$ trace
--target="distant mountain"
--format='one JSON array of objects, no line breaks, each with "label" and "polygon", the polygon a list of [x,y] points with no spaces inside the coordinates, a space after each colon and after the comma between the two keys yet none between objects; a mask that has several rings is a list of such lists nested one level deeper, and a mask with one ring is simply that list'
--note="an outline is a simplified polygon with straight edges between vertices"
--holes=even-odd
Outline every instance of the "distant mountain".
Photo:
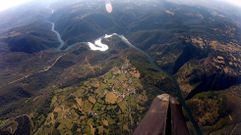
[{"label": "distant mountain", "polygon": [[58,46],[59,44],[56,38],[56,37],[51,30],[51,24],[47,22],[34,22],[34,23],[21,27],[15,28],[4,34],[2,35],[4,36],[0,37],[0,41],[6,42],[8,44],[10,51],[14,52],[18,52],[33,53],[39,52],[46,49],[59,47]]},{"label": "distant mountain", "polygon": [[[168,0],[161,1],[153,0],[146,2],[137,1],[133,2],[123,1],[113,1],[113,12],[109,15],[105,10],[105,3],[99,0],[87,1],[72,0],[68,2],[64,1],[46,5],[42,4],[33,6],[28,6],[22,10],[13,10],[0,14],[0,16],[7,17],[0,24],[0,133],[18,134],[24,130],[30,134],[132,134],[134,130],[149,108],[152,101],[156,96],[165,93],[184,99],[204,134],[235,134],[240,132],[241,119],[240,115],[241,105],[241,22],[240,10],[229,5],[225,6],[221,3],[210,2],[209,7],[205,4],[190,4]],[[87,42],[93,42],[97,39],[112,33],[119,33],[101,41],[109,46],[108,50],[103,52],[90,50]],[[194,132],[187,113],[184,113],[190,134]],[[64,47],[59,50],[60,42],[58,38],[64,41]],[[177,88],[177,83],[181,89]],[[57,38],[58,34],[62,36]]]}]

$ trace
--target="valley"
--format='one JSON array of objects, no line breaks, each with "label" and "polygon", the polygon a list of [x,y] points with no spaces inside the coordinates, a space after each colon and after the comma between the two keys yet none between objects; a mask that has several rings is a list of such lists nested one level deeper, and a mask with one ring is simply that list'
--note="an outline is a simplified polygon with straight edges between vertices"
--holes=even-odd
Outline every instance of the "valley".
[{"label": "valley", "polygon": [[[210,2],[210,6],[198,5],[191,5],[181,2],[151,0],[148,4],[142,2],[112,1],[113,11],[107,14],[104,2],[96,0],[89,2],[82,0],[61,1],[54,4],[31,6],[25,6],[23,10],[12,11],[16,16],[10,17],[10,13],[0,13],[0,17],[3,16],[7,19],[0,24],[0,133],[15,134],[20,134],[23,130],[30,135],[55,134],[131,134],[143,118],[156,96],[167,93],[178,99],[181,105],[190,134],[198,133],[203,134],[239,134],[241,124],[241,98],[240,94],[241,82],[241,22],[240,10],[233,8],[233,11],[214,2]],[[28,12],[28,18],[21,17]],[[8,24],[4,22],[14,22]]]}]

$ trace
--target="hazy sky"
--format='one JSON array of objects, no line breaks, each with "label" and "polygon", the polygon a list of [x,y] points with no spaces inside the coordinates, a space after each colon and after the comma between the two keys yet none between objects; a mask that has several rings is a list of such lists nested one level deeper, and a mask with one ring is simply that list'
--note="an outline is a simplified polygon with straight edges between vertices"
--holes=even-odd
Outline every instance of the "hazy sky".
[{"label": "hazy sky", "polygon": [[[30,0],[0,0],[0,11],[2,11],[12,7],[20,5],[29,1],[32,1]],[[241,7],[241,0],[223,0],[231,4]],[[45,0],[47,1],[49,0]]]},{"label": "hazy sky", "polygon": [[241,7],[241,0],[223,0],[231,4]]},{"label": "hazy sky", "polygon": [[31,0],[0,0],[0,11],[2,11],[12,7],[20,5],[29,1]]}]

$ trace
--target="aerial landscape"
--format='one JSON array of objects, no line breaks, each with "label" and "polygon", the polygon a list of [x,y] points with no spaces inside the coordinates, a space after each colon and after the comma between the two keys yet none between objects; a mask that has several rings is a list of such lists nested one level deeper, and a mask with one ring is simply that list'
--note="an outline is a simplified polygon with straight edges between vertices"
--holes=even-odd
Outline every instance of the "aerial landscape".
[{"label": "aerial landscape", "polygon": [[4,6],[0,6],[0,131],[0,135],[133,135],[170,135],[203,135],[241,135],[241,7],[223,0],[111,0],[54,0],[46,1],[28,0],[28,2],[1,11]]}]

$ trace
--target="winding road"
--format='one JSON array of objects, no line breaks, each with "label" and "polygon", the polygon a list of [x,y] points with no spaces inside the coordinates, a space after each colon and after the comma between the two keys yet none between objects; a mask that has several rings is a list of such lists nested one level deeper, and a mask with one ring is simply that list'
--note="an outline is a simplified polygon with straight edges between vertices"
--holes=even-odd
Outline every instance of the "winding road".
[{"label": "winding road", "polygon": [[[64,54],[59,56],[55,59],[53,61],[51,64],[36,72],[25,75],[23,77],[19,78],[7,83],[7,85],[10,85],[16,83],[25,79],[29,77],[39,73],[43,73],[48,71],[53,68],[56,63],[64,56],[66,55],[66,53]],[[1,86],[0,88],[2,88]]]}]

